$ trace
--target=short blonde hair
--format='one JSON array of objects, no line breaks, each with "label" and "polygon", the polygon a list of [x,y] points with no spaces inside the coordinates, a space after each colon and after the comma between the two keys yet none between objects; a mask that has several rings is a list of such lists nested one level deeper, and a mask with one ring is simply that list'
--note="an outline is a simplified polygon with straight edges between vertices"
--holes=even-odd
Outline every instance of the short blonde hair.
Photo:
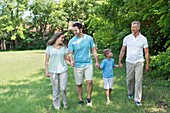
[{"label": "short blonde hair", "polygon": [[107,57],[108,53],[111,52],[111,49],[104,49],[103,52],[104,56]]}]

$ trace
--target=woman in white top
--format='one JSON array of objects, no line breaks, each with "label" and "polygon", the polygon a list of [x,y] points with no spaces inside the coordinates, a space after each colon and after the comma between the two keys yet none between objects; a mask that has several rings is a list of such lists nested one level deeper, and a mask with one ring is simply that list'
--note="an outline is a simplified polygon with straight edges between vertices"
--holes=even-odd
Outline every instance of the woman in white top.
[{"label": "woman in white top", "polygon": [[63,45],[64,38],[64,34],[61,32],[56,32],[52,37],[47,43],[47,47],[45,52],[45,72],[47,77],[51,77],[50,78],[52,84],[53,94],[53,104],[55,108],[55,109],[59,110],[60,108],[60,89],[62,93],[62,100],[64,108],[68,108],[67,103],[66,89],[68,77],[68,69],[67,64],[71,64],[70,63],[68,59],[68,51],[67,47]]}]

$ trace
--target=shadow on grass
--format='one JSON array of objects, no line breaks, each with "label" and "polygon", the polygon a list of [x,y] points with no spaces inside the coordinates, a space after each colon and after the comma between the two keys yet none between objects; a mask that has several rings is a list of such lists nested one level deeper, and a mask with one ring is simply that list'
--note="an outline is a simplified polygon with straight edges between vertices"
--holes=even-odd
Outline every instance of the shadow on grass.
[{"label": "shadow on grass", "polygon": [[[152,110],[149,108],[157,108],[153,95],[157,98],[161,98],[158,95],[163,93],[156,94],[155,90],[151,88],[155,88],[154,87],[150,85],[148,90],[144,88],[144,99],[142,102],[146,103],[144,105],[143,107],[136,107],[134,104],[133,100],[131,100],[127,99],[127,92],[125,80],[124,70],[120,71],[119,69],[115,69],[115,79],[114,88],[112,92],[111,99],[112,103],[108,106],[106,106],[105,90],[103,88],[103,84],[102,79],[101,70],[94,68],[93,92],[92,95],[93,107],[91,108],[85,106],[85,105],[81,107],[77,105],[78,99],[75,82],[74,80],[73,69],[72,67],[69,67],[69,70],[68,75],[69,73],[67,92],[69,109],[65,109],[61,108],[59,112],[64,113],[119,113],[148,113]],[[32,74],[29,78],[22,80],[16,80],[10,81],[10,85],[2,85],[0,86],[0,90],[2,90],[2,92],[0,92],[0,112],[3,113],[55,113],[56,111],[53,106],[52,103],[52,89],[50,79],[44,76],[44,69],[42,69],[36,74]],[[86,85],[84,81],[83,86],[83,98],[85,102],[85,100],[87,96],[86,89]],[[159,109],[158,110],[158,112],[162,112]],[[166,96],[165,100],[167,98],[167,94]],[[147,101],[148,104],[146,104]]]}]

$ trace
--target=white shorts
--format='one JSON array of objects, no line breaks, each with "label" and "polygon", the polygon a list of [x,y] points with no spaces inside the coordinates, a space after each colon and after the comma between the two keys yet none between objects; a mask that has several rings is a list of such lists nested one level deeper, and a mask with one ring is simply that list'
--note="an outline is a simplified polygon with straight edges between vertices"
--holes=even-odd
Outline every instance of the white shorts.
[{"label": "white shorts", "polygon": [[93,76],[93,67],[91,63],[90,65],[86,67],[82,67],[80,68],[74,67],[74,73],[76,85],[81,85],[83,82],[85,76],[86,82],[88,80],[92,80]]},{"label": "white shorts", "polygon": [[104,89],[112,89],[114,81],[114,78],[103,78],[104,84]]}]

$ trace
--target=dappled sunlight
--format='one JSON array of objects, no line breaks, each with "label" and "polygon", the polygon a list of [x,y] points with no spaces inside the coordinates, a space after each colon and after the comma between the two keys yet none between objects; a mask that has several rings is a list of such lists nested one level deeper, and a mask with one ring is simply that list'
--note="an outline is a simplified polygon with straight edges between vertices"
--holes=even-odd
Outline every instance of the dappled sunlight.
[{"label": "dappled sunlight", "polygon": [[113,89],[125,90],[126,90],[126,87],[124,86],[120,86],[116,84],[115,83],[113,87],[115,88]]},{"label": "dappled sunlight", "polygon": [[103,79],[99,80],[98,80],[96,84],[98,85],[96,86],[103,88]]},{"label": "dappled sunlight", "polygon": [[168,111],[164,108],[149,108],[148,111],[156,113],[154,112],[163,112],[161,113],[165,112],[166,113]]},{"label": "dappled sunlight", "polygon": [[[0,90],[2,90],[0,98],[1,100],[0,105],[3,104],[8,108],[11,108],[11,110],[20,112],[19,111],[19,109],[24,108],[26,107],[27,108],[23,111],[33,112],[36,108],[37,105],[41,105],[41,109],[42,107],[42,106],[46,101],[46,103],[50,103],[51,101],[51,87],[47,81],[49,80],[45,79],[45,76],[41,76],[43,72],[44,73],[41,69],[40,72],[36,74],[34,74],[30,76],[26,79],[20,80],[11,80],[8,85],[2,85],[0,86]],[[12,105],[15,103],[15,106]],[[3,111],[5,112],[7,109]],[[50,101],[47,101],[48,100]],[[28,106],[29,105],[31,106]]]},{"label": "dappled sunlight", "polygon": [[[148,77],[144,76],[143,87],[143,96],[142,101],[143,107],[136,107],[133,100],[127,98],[127,90],[126,83],[125,68],[121,69],[115,67],[114,74],[114,83],[113,88],[110,99],[111,99],[111,103],[108,107],[106,104],[106,98],[105,91],[103,87],[102,71],[94,67],[93,88],[92,96],[93,106],[92,108],[86,107],[85,104],[81,107],[77,105],[78,101],[78,96],[74,77],[73,68],[74,67],[68,66],[68,78],[67,91],[68,103],[69,109],[64,109],[61,101],[61,108],[60,113],[80,113],[78,112],[86,113],[153,113],[157,112],[160,113],[169,112],[169,106],[161,106],[161,101],[168,105],[169,105],[169,97],[170,91],[167,89],[170,88],[161,83],[160,85],[160,81],[156,82],[152,80],[147,80]],[[45,57],[39,54],[33,61],[31,59],[35,58],[35,56],[27,57],[24,55],[29,60],[21,60],[27,64],[17,65],[21,66],[31,64],[27,68],[25,67],[20,69],[19,71],[15,68],[12,73],[8,73],[7,78],[3,78],[4,80],[3,84],[0,84],[0,112],[5,113],[16,111],[20,113],[24,112],[25,113],[53,113],[57,111],[53,108],[52,99],[52,87],[51,83],[50,78],[45,76],[44,64],[40,64],[41,62],[38,57]],[[84,103],[85,103],[87,96],[86,86],[86,82],[84,80],[83,85],[83,99]],[[5,66],[6,71],[7,70]],[[21,58],[16,58],[19,59]]]}]

